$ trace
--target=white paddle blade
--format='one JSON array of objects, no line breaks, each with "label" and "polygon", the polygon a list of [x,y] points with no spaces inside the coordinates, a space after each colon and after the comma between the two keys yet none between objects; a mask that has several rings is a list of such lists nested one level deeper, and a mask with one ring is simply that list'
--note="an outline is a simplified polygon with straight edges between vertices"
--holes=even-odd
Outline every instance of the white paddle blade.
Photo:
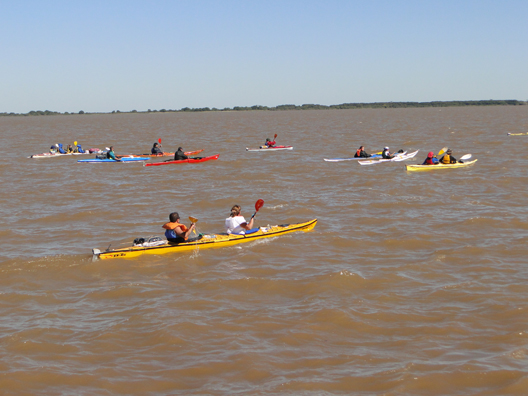
[{"label": "white paddle blade", "polygon": [[472,154],[467,154],[463,156],[459,159],[463,160],[466,160],[472,157]]}]

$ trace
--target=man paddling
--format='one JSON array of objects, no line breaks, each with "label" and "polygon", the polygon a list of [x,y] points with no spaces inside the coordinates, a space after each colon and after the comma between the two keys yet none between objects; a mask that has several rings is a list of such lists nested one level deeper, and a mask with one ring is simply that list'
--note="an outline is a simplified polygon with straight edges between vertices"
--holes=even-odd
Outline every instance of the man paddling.
[{"label": "man paddling", "polygon": [[163,155],[163,152],[160,145],[156,141],[153,146],[151,150],[151,154],[154,155]]},{"label": "man paddling", "polygon": [[274,139],[273,142],[270,138],[266,138],[266,141],[265,145],[267,148],[271,148],[275,146],[276,145],[276,141]]},{"label": "man paddling", "polygon": [[115,161],[117,161],[113,148],[113,146],[110,146],[109,150],[107,151],[106,156],[107,159],[111,159]]},{"label": "man paddling", "polygon": [[179,222],[180,218],[179,214],[177,212],[173,212],[168,216],[170,221],[162,226],[165,230],[165,236],[169,242],[178,243],[187,241],[190,234],[195,228],[195,224],[191,223],[190,227],[187,227]]},{"label": "man paddling", "polygon": [[[448,149],[444,155],[440,160],[440,163],[445,164],[455,164],[457,163],[457,159],[456,158],[452,156],[452,150],[450,149]],[[463,163],[462,161],[459,162]]]},{"label": "man paddling", "polygon": [[391,159],[395,157],[395,155],[391,155],[389,151],[389,147],[387,146],[383,148],[382,157],[384,159]]},{"label": "man paddling", "polygon": [[181,160],[185,160],[189,158],[184,152],[182,147],[179,147],[177,151],[175,153],[174,160],[176,161]]}]

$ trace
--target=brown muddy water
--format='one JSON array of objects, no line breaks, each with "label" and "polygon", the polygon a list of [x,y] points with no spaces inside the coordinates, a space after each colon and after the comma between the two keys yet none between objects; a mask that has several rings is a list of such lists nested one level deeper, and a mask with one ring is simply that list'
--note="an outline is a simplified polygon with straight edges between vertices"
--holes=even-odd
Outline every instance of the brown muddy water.
[{"label": "brown muddy water", "polygon": [[[491,107],[265,112],[118,114],[0,118],[1,159],[0,256],[0,387],[2,395],[231,395],[235,394],[370,395],[526,395],[528,387],[528,280],[527,137],[506,134],[528,132],[528,107]],[[266,201],[255,222],[261,226],[319,219],[315,230],[218,249],[91,262],[91,248],[126,247],[137,237],[163,234],[162,226],[171,211],[199,217],[198,230],[205,233],[221,232],[231,206],[238,203],[249,216],[257,199]],[[27,159],[29,155],[46,151],[52,144],[80,142],[84,148],[114,146],[117,154],[148,152],[159,137],[165,149],[205,150],[203,154],[220,154],[218,161],[147,168],[138,163],[82,164],[74,157]],[[364,167],[355,162],[328,163],[323,158],[350,157],[361,144],[370,152],[383,148],[421,150],[413,163],[422,162],[428,151],[452,147],[456,158],[470,152],[478,162],[467,168],[416,173],[406,172],[403,162]],[[279,144],[294,145],[294,151],[259,153],[245,151],[277,133]]]}]

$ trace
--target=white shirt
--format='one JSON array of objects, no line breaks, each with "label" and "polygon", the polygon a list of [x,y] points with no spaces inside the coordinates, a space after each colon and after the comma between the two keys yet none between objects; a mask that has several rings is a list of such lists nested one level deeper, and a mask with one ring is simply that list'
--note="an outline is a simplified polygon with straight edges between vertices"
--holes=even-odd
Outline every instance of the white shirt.
[{"label": "white shirt", "polygon": [[225,223],[226,230],[227,234],[232,234],[241,235],[245,234],[245,229],[240,226],[240,224],[247,223],[244,217],[240,215],[241,216],[230,217],[226,218]]}]

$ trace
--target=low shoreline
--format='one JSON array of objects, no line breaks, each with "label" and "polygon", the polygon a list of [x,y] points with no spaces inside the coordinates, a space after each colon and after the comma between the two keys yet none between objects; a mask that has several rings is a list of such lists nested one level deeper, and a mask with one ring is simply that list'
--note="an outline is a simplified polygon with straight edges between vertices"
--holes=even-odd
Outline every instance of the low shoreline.
[{"label": "low shoreline", "polygon": [[43,111],[39,110],[26,113],[2,112],[0,116],[29,116],[52,115],[76,115],[99,114],[119,114],[142,113],[190,112],[222,112],[245,111],[280,111],[303,110],[329,110],[377,108],[415,108],[438,107],[488,106],[510,106],[527,105],[528,101],[510,100],[482,100],[478,101],[444,101],[422,102],[385,102],[363,103],[346,103],[335,105],[329,105],[309,104],[297,105],[289,104],[272,107],[256,105],[244,107],[238,106],[222,109],[205,107],[203,108],[191,108],[187,107],[177,110],[168,109],[140,111],[135,110],[127,111],[123,111],[115,110],[111,112],[86,112],[82,110],[78,112],[61,112],[46,110]]}]

